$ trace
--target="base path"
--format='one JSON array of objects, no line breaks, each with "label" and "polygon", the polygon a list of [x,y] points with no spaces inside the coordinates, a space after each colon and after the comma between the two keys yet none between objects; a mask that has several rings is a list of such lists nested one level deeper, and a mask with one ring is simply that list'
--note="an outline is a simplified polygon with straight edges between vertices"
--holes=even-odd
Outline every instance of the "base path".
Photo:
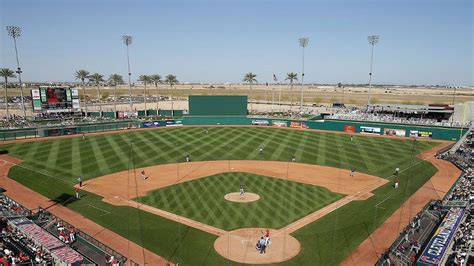
[{"label": "base path", "polygon": [[[214,249],[222,256],[236,262],[256,264],[281,262],[296,256],[300,251],[300,243],[289,234],[354,200],[365,200],[373,195],[371,191],[387,183],[388,180],[362,173],[358,173],[352,178],[349,170],[335,168],[316,165],[275,161],[237,161],[214,161],[194,162],[160,165],[119,172],[89,180],[84,183],[83,189],[90,192],[103,196],[103,200],[110,204],[134,207],[218,236],[214,244]],[[266,254],[259,254],[255,249],[255,243],[265,229],[240,229],[230,232],[181,216],[154,207],[139,203],[134,199],[157,189],[225,172],[245,172],[314,185],[324,187],[334,192],[348,195],[347,196],[320,209],[280,229],[271,229],[272,243]],[[239,192],[224,195],[227,200],[230,196],[239,202],[243,202]],[[258,195],[245,192],[245,200],[249,200],[253,197],[258,200]],[[146,180],[142,178],[140,171],[145,171]],[[352,186],[347,186],[348,182]]]},{"label": "base path", "polygon": [[142,247],[103,227],[75,212],[63,206],[58,204],[34,191],[7,177],[9,169],[16,164],[21,163],[21,160],[5,155],[0,155],[0,186],[8,191],[5,194],[24,206],[29,209],[34,209],[40,207],[47,209],[48,211],[84,232],[92,236],[128,258],[142,265],[157,265],[167,265],[168,261],[145,248],[145,259],[142,255]]},{"label": "base path", "polygon": [[342,263],[342,265],[374,265],[381,254],[386,251],[409,222],[430,200],[437,199],[441,199],[449,190],[462,172],[455,166],[449,162],[435,158],[436,152],[441,149],[450,145],[452,142],[445,142],[435,147],[416,156],[430,162],[438,169],[438,172],[419,189],[397,210],[347,257]]},{"label": "base path", "polygon": [[[355,177],[351,177],[349,170],[317,165],[276,161],[230,160],[225,161],[210,161],[178,163],[159,165],[135,169],[135,173],[131,170],[122,171],[99,177],[85,181],[83,189],[106,198],[117,197],[132,199],[139,197],[144,196],[151,191],[176,184],[198,179],[215,174],[230,172],[244,172],[267,176],[309,184],[324,187],[334,192],[349,195],[357,195],[364,191],[370,191],[386,183],[386,179],[362,173],[356,173]],[[147,179],[142,179],[140,173],[142,170],[146,172]],[[366,193],[364,197],[370,197],[372,193]],[[137,180],[137,185],[135,185],[135,177]],[[351,183],[351,187],[346,185]]]}]

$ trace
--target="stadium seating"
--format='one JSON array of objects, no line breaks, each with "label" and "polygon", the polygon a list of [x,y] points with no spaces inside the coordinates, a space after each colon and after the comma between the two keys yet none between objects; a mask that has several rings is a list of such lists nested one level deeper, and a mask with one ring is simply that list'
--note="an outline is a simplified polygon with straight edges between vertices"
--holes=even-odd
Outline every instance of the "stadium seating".
[{"label": "stadium seating", "polygon": [[[380,256],[377,265],[413,265],[417,262],[424,265],[428,259],[425,252],[430,246],[432,239],[439,236],[439,233],[451,232],[445,228],[456,230],[447,237],[447,233],[443,236],[446,240],[439,257],[430,261],[436,265],[474,265],[474,223],[472,219],[472,213],[474,205],[474,162],[473,149],[474,131],[471,129],[461,141],[460,145],[453,146],[455,150],[450,150],[438,155],[438,158],[450,161],[460,169],[462,173],[456,182],[441,201],[433,201],[427,204],[423,210],[418,214],[415,217],[386,252]],[[428,217],[428,219],[423,219],[423,217]],[[457,217],[457,220],[451,217]]]}]

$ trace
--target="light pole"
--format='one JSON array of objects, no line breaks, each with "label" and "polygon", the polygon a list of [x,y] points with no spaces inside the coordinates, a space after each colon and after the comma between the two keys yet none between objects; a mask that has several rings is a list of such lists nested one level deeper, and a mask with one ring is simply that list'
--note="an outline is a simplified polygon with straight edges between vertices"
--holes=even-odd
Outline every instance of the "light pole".
[{"label": "light pole", "polygon": [[132,36],[126,35],[122,36],[122,38],[123,41],[126,46],[127,50],[127,57],[128,75],[129,94],[129,97],[130,111],[133,112],[132,92],[131,89],[131,73],[130,69],[129,50],[129,45],[133,44],[132,43]]},{"label": "light pole", "polygon": [[299,39],[299,46],[303,48],[302,51],[302,66],[301,85],[301,94],[300,105],[300,109],[301,117],[303,114],[303,93],[304,75],[304,58],[305,52],[304,54],[305,48],[309,42],[309,38],[305,37]]},{"label": "light pole", "polygon": [[367,107],[367,111],[369,111],[371,98],[371,94],[372,78],[373,60],[374,47],[379,41],[379,36],[377,35],[371,35],[367,37],[368,41],[371,46],[371,57],[370,64],[369,81],[368,98]]},{"label": "light pole", "polygon": [[17,48],[16,39],[21,36],[21,31],[23,30],[19,27],[10,25],[6,27],[8,34],[8,35],[12,37],[13,38],[16,56],[17,65],[17,69],[16,73],[18,74],[19,86],[20,86],[21,100],[22,105],[23,117],[26,121],[26,111],[24,102],[23,85],[22,87],[21,72],[22,74],[21,68],[19,62],[18,52]]}]

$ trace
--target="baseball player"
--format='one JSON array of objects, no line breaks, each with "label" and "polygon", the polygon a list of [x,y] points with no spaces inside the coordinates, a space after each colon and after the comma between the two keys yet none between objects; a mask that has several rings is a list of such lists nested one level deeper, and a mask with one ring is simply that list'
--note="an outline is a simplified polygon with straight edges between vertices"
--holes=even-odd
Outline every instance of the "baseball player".
[{"label": "baseball player", "polygon": [[259,151],[260,154],[264,153],[263,152],[263,146],[260,146]]},{"label": "baseball player", "polygon": [[146,180],[148,177],[143,169],[140,173],[141,176],[143,180]]},{"label": "baseball player", "polygon": [[296,159],[294,155],[292,158],[292,162],[296,162]]},{"label": "baseball player", "polygon": [[82,187],[83,183],[81,176],[78,176],[77,180],[79,184],[80,187]]},{"label": "baseball player", "polygon": [[265,246],[267,246],[271,244],[270,233],[270,232],[267,228],[265,235]]},{"label": "baseball player", "polygon": [[185,157],[186,162],[190,162],[190,157],[191,156],[187,155]]},{"label": "baseball player", "polygon": [[79,187],[75,187],[75,191],[76,199],[80,199],[80,188]]},{"label": "baseball player", "polygon": [[351,144],[353,141],[353,136],[351,134],[350,139]]},{"label": "baseball player", "polygon": [[242,183],[240,186],[240,197],[243,197],[245,192],[244,191],[244,187]]},{"label": "baseball player", "polygon": [[399,176],[400,172],[400,168],[398,167],[396,167],[395,171],[395,175],[398,176]]},{"label": "baseball player", "polygon": [[355,169],[356,168],[352,167],[351,168],[350,176],[353,177],[355,176]]}]

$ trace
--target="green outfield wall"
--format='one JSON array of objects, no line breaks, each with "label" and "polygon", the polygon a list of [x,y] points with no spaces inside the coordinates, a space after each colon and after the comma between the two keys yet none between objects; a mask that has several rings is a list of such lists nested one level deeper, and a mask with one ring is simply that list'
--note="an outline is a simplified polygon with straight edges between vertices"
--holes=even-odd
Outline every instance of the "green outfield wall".
[{"label": "green outfield wall", "polygon": [[281,127],[304,128],[343,132],[349,132],[371,135],[388,135],[406,137],[428,138],[439,140],[457,141],[463,135],[468,131],[468,128],[463,128],[432,126],[411,125],[390,123],[366,122],[339,120],[326,120],[306,121],[282,119],[270,118],[255,118],[240,116],[183,116],[183,125],[249,125],[264,126]]},{"label": "green outfield wall", "polygon": [[[412,125],[386,123],[338,120],[328,120],[306,121],[270,118],[261,118],[241,116],[184,116],[183,119],[176,120],[164,120],[157,122],[157,126],[206,125],[232,125],[272,127],[308,128],[311,129],[353,133],[368,135],[388,135],[404,137],[412,137],[441,140],[456,141],[469,130],[466,128]],[[105,122],[78,125],[72,126],[36,128],[14,129],[10,129],[0,130],[0,141],[31,138],[89,133],[111,131],[133,128],[144,127],[144,123],[149,123],[153,121],[128,120],[123,121]]]},{"label": "green outfield wall", "polygon": [[247,116],[247,96],[213,96],[195,95],[190,96],[188,101],[189,105],[189,114],[192,116]]}]

